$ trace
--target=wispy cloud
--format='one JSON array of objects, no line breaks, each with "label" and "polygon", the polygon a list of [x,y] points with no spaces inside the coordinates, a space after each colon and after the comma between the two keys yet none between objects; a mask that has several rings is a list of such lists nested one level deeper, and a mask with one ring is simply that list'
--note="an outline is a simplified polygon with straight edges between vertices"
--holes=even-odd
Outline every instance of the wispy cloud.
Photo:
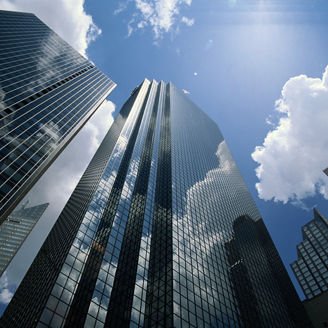
[{"label": "wispy cloud", "polygon": [[318,193],[328,199],[328,180],[322,171],[328,164],[327,146],[328,142],[327,126],[328,118],[328,65],[322,78],[312,78],[302,75],[290,78],[283,87],[281,99],[276,102],[276,109],[280,116],[280,120],[273,130],[269,131],[265,138],[262,146],[257,146],[251,157],[260,165],[255,169],[259,181],[256,186],[260,198],[267,200],[281,201],[285,203],[289,201],[293,204],[299,206],[301,200]]},{"label": "wispy cloud", "polygon": [[188,18],[184,16],[181,18],[181,21],[187,25],[188,26],[192,26],[194,24],[195,20],[196,19],[191,18],[193,19]]},{"label": "wispy cloud", "polygon": [[275,125],[272,121],[271,116],[270,114],[269,117],[267,117],[265,121],[267,125],[274,127],[275,127]]},{"label": "wispy cloud", "polygon": [[211,39],[209,39],[206,44],[205,47],[205,51],[210,51],[208,50],[212,49],[213,45],[213,40]]},{"label": "wispy cloud", "polygon": [[[154,34],[154,38],[158,39],[162,37],[164,33],[170,32],[174,26],[178,24],[180,21],[188,26],[192,26],[195,20],[193,18],[189,18],[182,16],[181,20],[176,20],[180,13],[181,8],[191,5],[192,0],[134,0],[133,1],[135,5],[136,11],[133,15],[133,19],[128,23],[128,36],[130,36],[134,30],[143,29],[147,27],[151,28]],[[117,14],[121,12],[127,8],[127,4],[133,0],[131,0],[129,0],[124,3],[121,3],[114,13]]]},{"label": "wispy cloud", "polygon": [[59,0],[54,1],[52,0],[0,0],[0,9],[6,10],[31,12],[36,15],[66,41],[84,56],[86,57],[86,51],[89,44],[93,41],[101,34],[101,30],[93,21],[92,16],[87,14],[84,9],[84,0],[73,0],[75,1]]},{"label": "wispy cloud", "polygon": [[118,8],[114,11],[114,15],[116,15],[127,9],[129,2],[133,1],[131,0],[126,0],[128,1],[123,2],[125,1],[120,1],[118,5]]}]

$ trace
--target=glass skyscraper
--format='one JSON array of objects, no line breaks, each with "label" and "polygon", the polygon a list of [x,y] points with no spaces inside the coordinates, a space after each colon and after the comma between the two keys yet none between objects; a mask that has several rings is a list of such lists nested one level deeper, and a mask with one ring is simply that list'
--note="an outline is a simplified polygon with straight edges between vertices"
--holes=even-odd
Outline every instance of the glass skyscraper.
[{"label": "glass skyscraper", "polygon": [[246,327],[287,327],[287,317],[292,318],[293,323],[292,327],[307,327],[311,326],[306,315],[304,315],[304,309],[298,300],[298,296],[269,234],[262,219],[254,221],[248,215],[244,215],[237,218],[233,223],[233,237],[225,244],[230,268],[230,278],[234,288],[239,306],[243,322]]},{"label": "glass skyscraper", "polygon": [[18,209],[13,211],[6,219],[0,227],[0,277],[4,271],[11,261],[35,225],[48,207],[49,203],[39,205],[30,207],[27,207],[24,205]]},{"label": "glass skyscraper", "polygon": [[[171,83],[144,80],[133,92],[121,110],[63,210],[3,316],[0,323],[1,327],[20,327],[21,322],[25,327],[257,327],[310,327],[301,305],[247,188],[232,157],[225,141],[216,124]],[[243,281],[252,295],[245,294],[239,287]],[[253,326],[252,315],[257,315],[260,320]],[[246,305],[250,297],[255,303]],[[241,269],[240,279],[235,274]],[[286,290],[282,292],[281,282]],[[288,279],[282,282],[280,277]]]},{"label": "glass skyscraper", "polygon": [[316,296],[328,290],[328,220],[322,216],[317,209],[314,209],[314,219],[302,227],[303,241],[297,245],[297,249],[298,259],[290,265],[307,299],[311,299]]},{"label": "glass skyscraper", "polygon": [[0,159],[0,225],[41,175],[79,130],[113,89],[116,85],[91,63],[71,47],[33,14],[17,12],[0,11]]}]

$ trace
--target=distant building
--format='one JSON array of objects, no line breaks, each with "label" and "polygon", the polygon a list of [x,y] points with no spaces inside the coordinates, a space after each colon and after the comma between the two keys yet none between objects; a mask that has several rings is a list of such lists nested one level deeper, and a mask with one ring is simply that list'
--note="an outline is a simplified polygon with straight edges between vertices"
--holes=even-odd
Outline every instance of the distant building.
[{"label": "distant building", "polygon": [[171,83],[144,80],[134,91],[122,108],[56,222],[0,321],[0,326],[8,328],[35,327],[111,327],[115,328],[218,327],[307,328],[311,326],[261,218],[220,130],[214,122]]},{"label": "distant building", "polygon": [[244,215],[236,219],[233,224],[234,235],[232,239],[225,244],[228,256],[230,277],[234,288],[245,327],[287,327],[286,318],[289,317],[293,320],[293,327],[309,327],[308,319],[304,313],[304,308],[301,304],[295,289],[262,219],[255,221],[248,216]]},{"label": "distant building", "polygon": [[34,15],[29,13],[0,11],[0,72],[1,78],[0,89],[0,224],[2,223],[37,180],[88,120],[116,85],[90,62],[82,56]]},{"label": "distant building", "polygon": [[297,245],[298,259],[290,265],[307,299],[310,299],[328,290],[328,225],[327,220],[321,215],[317,209],[314,209],[314,219],[302,227],[303,241]]},{"label": "distant building", "polygon": [[325,173],[328,177],[328,167],[322,171]]},{"label": "distant building", "polygon": [[49,203],[45,203],[45,204],[29,207],[22,206],[20,209],[16,210],[9,215],[0,227],[0,277],[5,270],[35,225],[43,214],[47,207],[48,207]]},{"label": "distant building", "polygon": [[302,227],[303,241],[297,245],[298,259],[290,265],[307,299],[304,303],[310,317],[316,327],[328,327],[328,223],[327,219],[322,216],[317,209],[314,208],[314,219]]},{"label": "distant building", "polygon": [[309,300],[305,300],[303,303],[306,310],[311,321],[312,321],[314,328],[321,328],[328,327],[328,291],[325,292]]}]

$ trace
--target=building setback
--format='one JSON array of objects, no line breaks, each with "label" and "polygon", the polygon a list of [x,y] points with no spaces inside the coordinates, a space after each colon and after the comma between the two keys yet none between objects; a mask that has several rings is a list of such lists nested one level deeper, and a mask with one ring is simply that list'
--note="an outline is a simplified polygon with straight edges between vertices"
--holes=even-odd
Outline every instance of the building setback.
[{"label": "building setback", "polygon": [[[310,327],[301,305],[247,188],[216,124],[171,83],[144,80],[133,92],[121,110],[85,172],[1,319],[0,327],[36,327],[249,327],[249,317],[253,315],[253,308],[261,319],[256,327]],[[244,277],[253,293],[252,298],[258,302],[251,308],[244,305],[250,296],[239,290],[234,268],[242,268]],[[240,229],[238,222],[246,219],[246,230]],[[265,231],[263,236],[254,230]]]},{"label": "building setback", "polygon": [[27,207],[24,205],[20,208],[11,213],[6,219],[0,227],[0,276],[1,276],[31,231],[49,205],[49,203],[43,204],[31,207]]},{"label": "building setback", "polygon": [[0,169],[0,225],[40,176],[81,128],[116,85],[101,72],[89,61],[82,56],[64,41],[33,14],[17,12],[0,11],[0,156],[1,160]]},{"label": "building setback", "polygon": [[297,245],[297,249],[298,259],[290,265],[306,297],[304,305],[315,327],[328,327],[328,317],[327,313],[328,305],[328,220],[314,207],[314,219],[302,227],[303,241]]},{"label": "building setback", "polygon": [[302,227],[303,241],[297,245],[297,249],[298,259],[290,265],[307,299],[310,299],[328,290],[328,221],[320,214],[318,210],[314,208],[314,219]]}]

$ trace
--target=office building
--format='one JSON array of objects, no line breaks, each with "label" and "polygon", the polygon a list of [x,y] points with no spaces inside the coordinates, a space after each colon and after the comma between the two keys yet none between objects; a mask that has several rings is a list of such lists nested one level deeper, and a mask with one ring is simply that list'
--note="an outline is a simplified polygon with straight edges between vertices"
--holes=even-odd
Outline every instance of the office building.
[{"label": "office building", "polygon": [[0,276],[1,276],[31,231],[49,205],[49,203],[39,205],[30,207],[26,207],[26,204],[20,208],[12,212],[6,219],[0,227]]},{"label": "office building", "polygon": [[298,259],[290,265],[306,297],[304,305],[313,323],[314,327],[328,327],[328,317],[327,313],[328,305],[328,220],[314,207],[314,219],[302,227],[302,231],[303,241],[297,245],[297,249]]},{"label": "office building", "polygon": [[0,159],[0,225],[42,174],[86,122],[113,89],[116,85],[90,62],[71,47],[33,14],[17,12],[0,11]]},{"label": "office building", "polygon": [[328,221],[322,216],[318,210],[314,208],[314,219],[302,227],[303,241],[297,245],[297,249],[298,259],[290,265],[307,299],[310,299],[328,290]]},{"label": "office building", "polygon": [[243,321],[246,327],[285,327],[286,323],[285,319],[282,315],[282,308],[278,304],[284,303],[287,308],[288,315],[293,318],[293,323],[295,327],[309,327],[308,319],[304,315],[304,309],[298,300],[298,296],[262,219],[254,221],[248,215],[242,215],[233,222],[233,236],[226,244],[227,255],[230,266],[230,278],[234,287],[240,310]]},{"label": "office building", "polygon": [[[233,239],[237,240],[236,223],[241,216],[246,216],[251,223],[260,221],[260,215],[232,157],[225,141],[216,124],[171,83],[144,80],[133,92],[122,108],[43,245],[1,320],[2,328],[18,327],[21,322],[27,327],[247,327],[249,314],[244,306],[245,299],[239,294],[234,279],[234,268],[242,261],[248,263],[251,259],[245,248],[239,245],[239,259],[233,259],[228,245]],[[247,265],[245,275],[257,291],[255,297],[261,304],[257,309],[265,328],[277,326],[274,316],[281,327],[309,327],[302,311],[297,319],[291,309],[300,309],[301,305],[291,285],[290,304],[284,294],[279,293],[279,270],[282,264],[275,261],[274,245],[264,237],[250,251],[254,256],[259,250],[263,267]],[[267,259],[270,251],[274,253],[271,261]],[[273,286],[264,291],[268,285]]]},{"label": "office building", "polygon": [[328,291],[326,291],[311,299],[310,299],[303,301],[303,304],[306,311],[311,321],[314,328],[319,328],[328,327],[328,314],[327,310],[328,306]]}]

